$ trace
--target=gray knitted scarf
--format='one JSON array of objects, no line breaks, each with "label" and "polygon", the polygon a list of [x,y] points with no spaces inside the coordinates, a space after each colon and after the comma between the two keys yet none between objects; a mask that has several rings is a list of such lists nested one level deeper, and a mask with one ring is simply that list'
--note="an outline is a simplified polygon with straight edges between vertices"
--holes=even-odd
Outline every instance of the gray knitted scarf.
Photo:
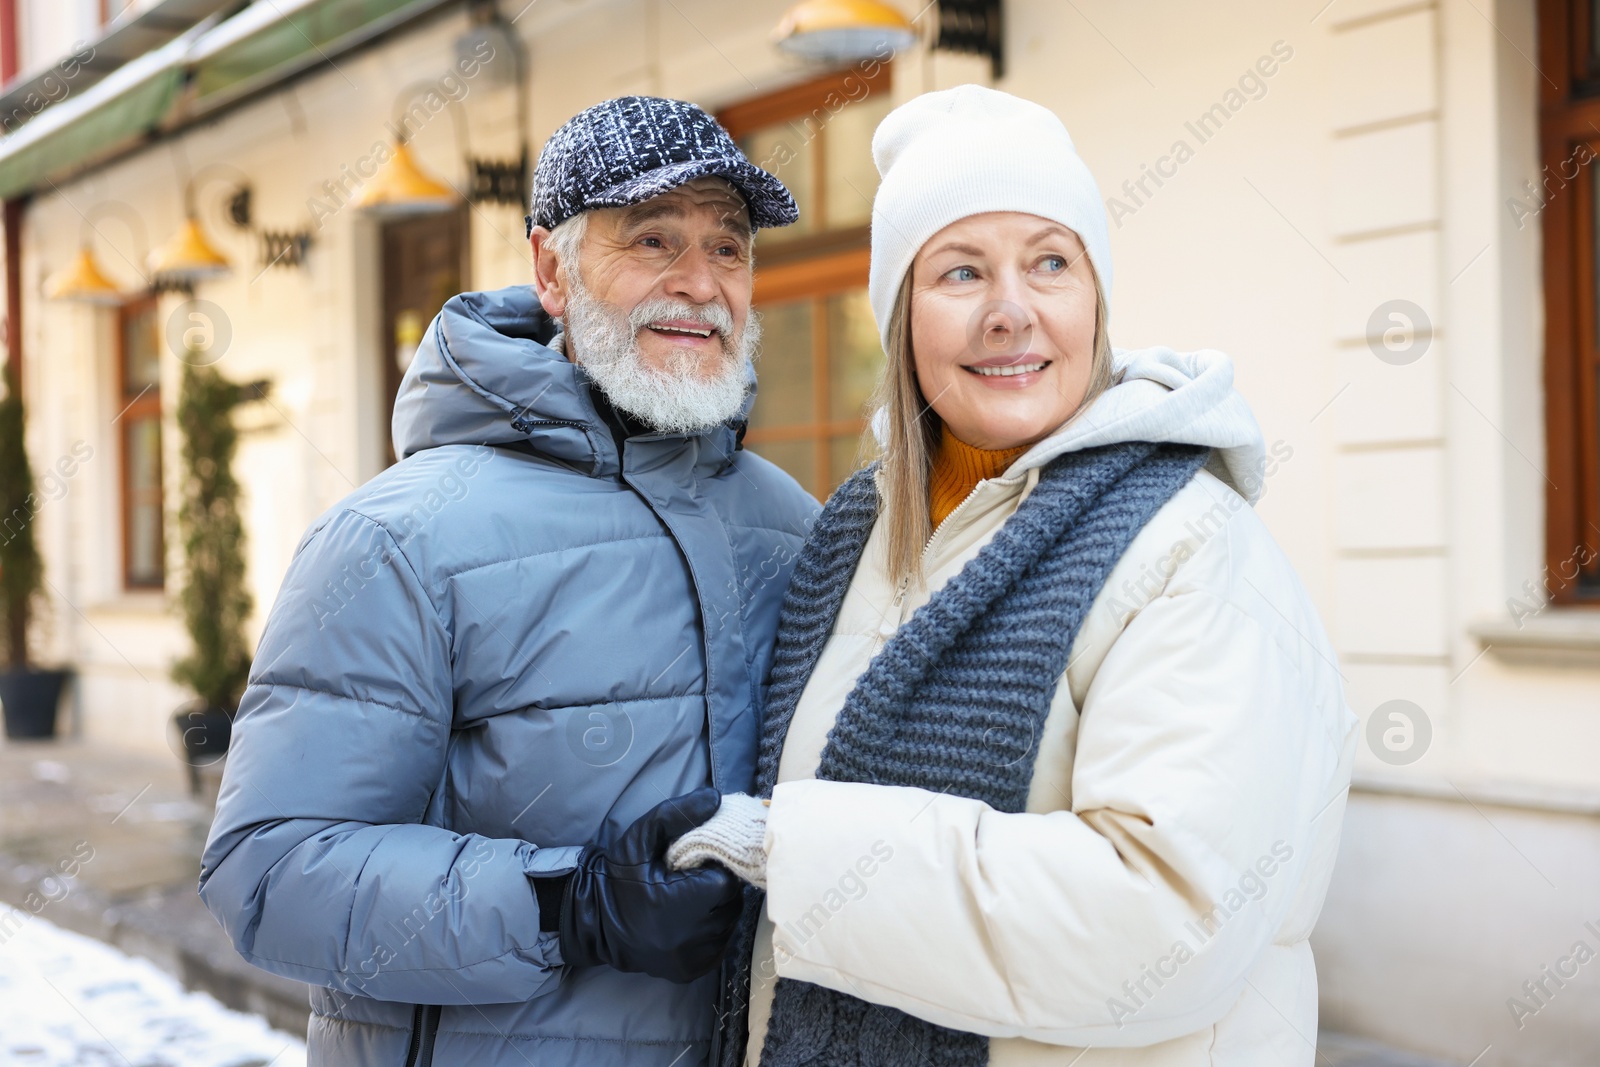
[{"label": "gray knitted scarf", "polygon": [[[1037,739],[1084,616],[1130,541],[1206,460],[1205,448],[1134,442],[1063,455],[1046,466],[1035,489],[978,555],[906,622],[875,656],[844,704],[821,757],[817,779],[908,786],[982,801],[1001,812],[1024,811],[1033,772]],[[760,1067],[983,1067],[988,1061],[988,1037],[944,1028],[899,1011],[797,980],[778,980]],[[851,477],[829,500],[797,562],[781,614],[757,771],[759,796],[771,797],[785,735],[879,513],[872,469]],[[763,896],[752,888],[731,954],[730,980],[724,996],[720,1067],[738,1067],[744,1056],[750,956]]]}]

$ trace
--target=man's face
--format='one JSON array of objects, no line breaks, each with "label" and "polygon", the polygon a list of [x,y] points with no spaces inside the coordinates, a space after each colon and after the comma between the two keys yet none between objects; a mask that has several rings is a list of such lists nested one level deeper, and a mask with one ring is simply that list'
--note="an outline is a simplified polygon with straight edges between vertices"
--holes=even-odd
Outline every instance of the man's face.
[{"label": "man's face", "polygon": [[684,364],[691,355],[708,378],[717,373],[745,326],[750,310],[753,280],[750,224],[744,200],[721,178],[701,178],[636,206],[592,211],[581,257],[582,283],[600,303],[627,313],[652,301],[721,306],[732,320],[733,336],[724,336],[721,329],[687,317],[654,318],[636,334],[644,366],[656,370]]},{"label": "man's face", "polygon": [[711,427],[736,415],[744,402],[746,377],[759,339],[759,324],[750,307],[752,285],[751,234],[745,201],[721,178],[699,179],[643,203],[624,208],[592,210],[584,218],[584,232],[574,257],[573,237],[553,241],[548,231],[535,229],[532,236],[538,294],[545,310],[565,323],[568,357],[581,364],[614,405],[662,431],[685,432]]}]

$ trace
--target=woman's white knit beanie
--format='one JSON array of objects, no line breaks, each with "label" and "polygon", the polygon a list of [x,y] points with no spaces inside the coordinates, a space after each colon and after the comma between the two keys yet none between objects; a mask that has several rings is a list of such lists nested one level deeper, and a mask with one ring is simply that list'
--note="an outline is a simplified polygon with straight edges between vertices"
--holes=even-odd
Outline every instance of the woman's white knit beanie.
[{"label": "woman's white knit beanie", "polygon": [[941,229],[968,216],[989,212],[1023,212],[1056,221],[1076,232],[1085,245],[1109,308],[1112,274],[1107,218],[1098,187],[1061,121],[1050,110],[1030,101],[982,86],[966,85],[920,96],[894,110],[877,128],[871,149],[882,180],[873,205],[869,297],[885,348],[895,300],[917,252]]}]

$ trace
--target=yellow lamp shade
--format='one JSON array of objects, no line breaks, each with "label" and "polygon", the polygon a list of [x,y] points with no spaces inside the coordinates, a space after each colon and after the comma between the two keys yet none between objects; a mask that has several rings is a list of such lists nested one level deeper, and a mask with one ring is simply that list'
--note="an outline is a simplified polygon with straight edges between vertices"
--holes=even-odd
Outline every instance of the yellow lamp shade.
[{"label": "yellow lamp shade", "polygon": [[106,305],[120,304],[126,297],[100,270],[89,247],[83,246],[69,264],[47,278],[44,285],[46,299],[72,301]]},{"label": "yellow lamp shade", "polygon": [[911,46],[917,39],[915,28],[902,11],[881,0],[803,0],[789,10],[774,31],[774,38],[780,49],[803,58],[836,62],[850,62],[870,58],[887,59],[889,54]]},{"label": "yellow lamp shade", "polygon": [[159,278],[190,282],[223,276],[230,272],[230,263],[205,237],[196,219],[189,216],[176,233],[150,255],[148,261],[151,272]]},{"label": "yellow lamp shade", "polygon": [[375,214],[397,216],[435,213],[449,210],[456,205],[455,190],[429,176],[418,167],[405,144],[396,142],[389,158],[382,164],[376,174],[364,184],[353,202],[359,208]]}]

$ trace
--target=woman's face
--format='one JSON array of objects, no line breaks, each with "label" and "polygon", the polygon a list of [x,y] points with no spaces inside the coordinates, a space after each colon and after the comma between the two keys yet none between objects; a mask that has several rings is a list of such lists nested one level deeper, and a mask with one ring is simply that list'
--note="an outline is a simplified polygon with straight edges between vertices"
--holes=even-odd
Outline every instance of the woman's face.
[{"label": "woman's face", "polygon": [[974,447],[996,450],[1031,445],[1057,429],[1077,410],[1087,392],[1093,363],[1097,305],[1095,275],[1079,237],[1064,226],[1034,215],[1010,212],[974,215],[944,228],[923,246],[912,265],[911,334],[915,368],[923,397],[956,437]]}]

